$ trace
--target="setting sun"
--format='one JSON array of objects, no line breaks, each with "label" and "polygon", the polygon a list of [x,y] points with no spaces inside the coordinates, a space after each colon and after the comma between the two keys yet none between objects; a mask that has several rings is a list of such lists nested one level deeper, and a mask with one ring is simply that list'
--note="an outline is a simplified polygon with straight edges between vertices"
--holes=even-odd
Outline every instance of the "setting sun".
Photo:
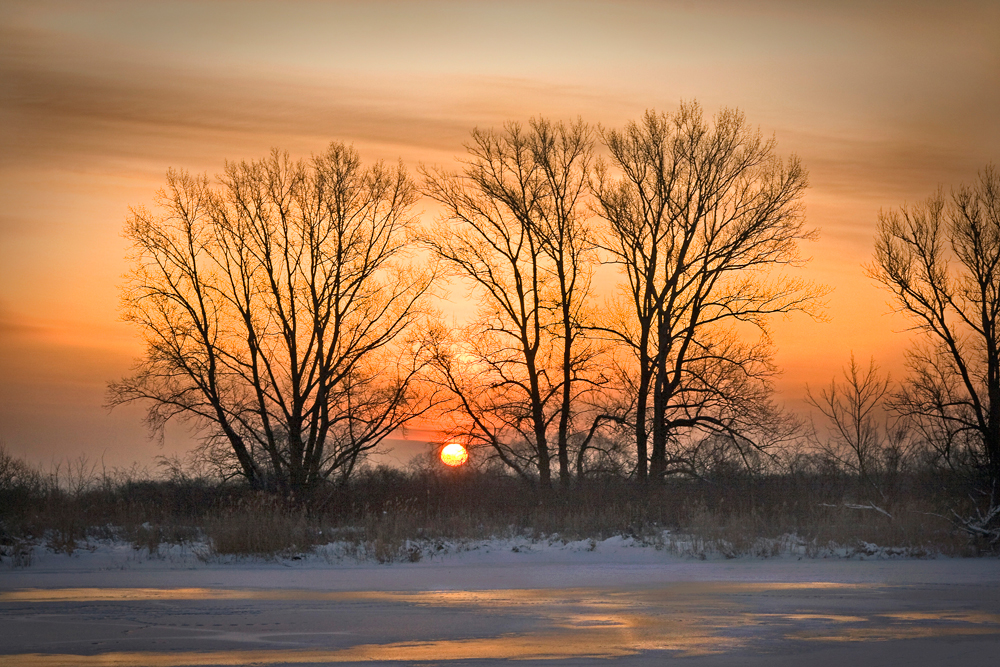
[{"label": "setting sun", "polygon": [[463,465],[468,459],[468,453],[465,447],[458,443],[450,443],[443,448],[440,455],[441,461],[446,465],[453,467],[457,467]]}]

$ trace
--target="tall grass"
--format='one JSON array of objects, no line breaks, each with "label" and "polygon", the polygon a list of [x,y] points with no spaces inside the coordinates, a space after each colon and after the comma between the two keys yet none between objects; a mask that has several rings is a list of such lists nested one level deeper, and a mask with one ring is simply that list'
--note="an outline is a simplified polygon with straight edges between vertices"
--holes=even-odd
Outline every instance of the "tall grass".
[{"label": "tall grass", "polygon": [[992,545],[970,539],[946,517],[967,502],[960,480],[951,480],[937,469],[912,472],[898,479],[891,494],[872,504],[856,478],[838,471],[759,475],[731,472],[702,479],[670,479],[661,484],[645,486],[617,477],[584,480],[569,488],[541,494],[516,478],[477,470],[400,470],[380,467],[362,471],[346,486],[320,489],[306,497],[292,498],[258,491],[237,483],[180,476],[155,481],[144,471],[109,472],[79,462],[71,476],[45,475],[0,451],[0,560],[13,565],[30,565],[30,545],[41,544],[53,552],[69,553],[99,539],[127,540],[137,550],[156,556],[166,544],[199,544],[207,556],[295,557],[326,543],[339,542],[349,555],[384,562],[418,559],[437,543],[494,538],[597,540],[622,535],[695,557],[708,554],[770,556],[787,551],[815,557],[839,548],[863,555],[876,545],[915,555],[973,555],[991,553]]}]

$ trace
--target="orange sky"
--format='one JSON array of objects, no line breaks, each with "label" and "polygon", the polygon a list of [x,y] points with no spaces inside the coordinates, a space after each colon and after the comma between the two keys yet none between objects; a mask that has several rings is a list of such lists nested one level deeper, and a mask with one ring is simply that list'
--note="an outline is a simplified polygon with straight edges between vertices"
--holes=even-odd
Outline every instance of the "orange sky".
[{"label": "orange sky", "polygon": [[[156,454],[179,452],[190,445],[181,428],[169,429],[163,449],[146,437],[139,408],[104,410],[105,384],[125,373],[140,348],[132,330],[118,320],[118,283],[126,268],[120,232],[128,204],[148,204],[169,166],[216,173],[226,159],[259,157],[274,145],[305,156],[335,139],[354,143],[366,160],[402,158],[407,164],[452,162],[472,128],[538,115],[618,126],[650,107],[672,111],[681,99],[698,99],[709,112],[735,105],[778,142],[779,154],[798,153],[811,173],[806,208],[810,224],[822,229],[821,239],[803,250],[814,259],[805,275],[833,287],[826,323],[796,317],[775,324],[782,399],[801,410],[805,383],[826,383],[854,352],[900,374],[906,322],[887,314],[886,297],[860,271],[868,259],[878,209],[923,199],[937,187],[971,181],[986,162],[1000,160],[1000,2],[958,2],[472,2],[175,2],[0,2],[0,439],[12,453],[44,465],[83,453],[110,466],[150,463]],[[405,460],[420,446],[396,443],[396,457]]]}]

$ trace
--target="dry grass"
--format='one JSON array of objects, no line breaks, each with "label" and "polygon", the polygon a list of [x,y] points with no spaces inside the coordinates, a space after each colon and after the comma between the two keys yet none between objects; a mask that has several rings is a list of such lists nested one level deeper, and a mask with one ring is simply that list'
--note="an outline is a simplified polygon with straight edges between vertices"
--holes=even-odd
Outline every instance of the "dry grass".
[{"label": "dry grass", "polygon": [[[850,503],[834,506],[824,506],[806,523],[796,521],[795,517],[765,516],[758,512],[739,514],[722,513],[702,508],[694,510],[677,532],[677,536],[664,546],[680,554],[701,558],[717,553],[729,558],[748,556],[764,558],[788,554],[812,558],[829,556],[930,557],[937,555],[964,556],[982,555],[987,552],[971,542],[944,517],[928,512],[927,508],[915,502],[895,507],[891,517],[872,509],[862,509]],[[794,529],[781,528],[798,524]]]},{"label": "dry grass", "polygon": [[137,550],[154,557],[170,544],[205,545],[205,556],[293,557],[336,542],[345,556],[380,562],[415,561],[444,543],[500,538],[600,540],[620,534],[688,557],[799,555],[803,557],[894,555],[978,555],[992,552],[989,544],[971,539],[945,517],[969,500],[964,488],[933,471],[910,475],[875,506],[859,492],[857,480],[845,475],[720,476],[707,480],[670,480],[656,487],[642,487],[620,478],[593,480],[542,497],[518,479],[473,471],[402,471],[383,468],[361,472],[347,488],[325,489],[296,501],[233,484],[187,479],[156,481],[128,475],[76,475],[69,486],[8,461],[7,469],[16,471],[0,481],[0,560],[12,566],[30,566],[31,545],[41,544],[57,553],[70,553],[102,538],[129,542]]},{"label": "dry grass", "polygon": [[254,556],[290,556],[311,551],[321,537],[321,533],[310,526],[303,514],[290,514],[273,510],[256,513],[237,510],[215,517],[207,517],[203,526],[211,551],[219,555]]}]

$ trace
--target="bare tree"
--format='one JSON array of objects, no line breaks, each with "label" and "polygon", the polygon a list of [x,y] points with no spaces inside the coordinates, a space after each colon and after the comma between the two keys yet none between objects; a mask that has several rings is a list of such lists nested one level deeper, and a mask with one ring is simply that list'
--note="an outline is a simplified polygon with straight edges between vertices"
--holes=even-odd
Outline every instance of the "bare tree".
[{"label": "bare tree", "polygon": [[354,148],[333,142],[327,151],[304,163],[276,151],[263,160],[228,164],[216,187],[206,178],[170,170],[165,190],[158,192],[156,210],[132,209],[124,233],[133,244],[131,275],[123,293],[124,317],[140,328],[147,350],[131,376],[110,385],[110,405],[148,400],[147,421],[155,430],[173,417],[186,418],[202,430],[207,445],[234,464],[233,470],[254,483],[304,490],[334,476],[347,477],[360,459],[387,435],[427,409],[414,385],[422,361],[419,341],[411,334],[432,276],[403,265],[414,223],[409,212],[416,199],[415,187],[401,166],[392,169],[380,163],[364,169]]},{"label": "bare tree", "polygon": [[455,397],[463,435],[472,443],[487,444],[506,465],[527,479],[537,472],[543,487],[551,485],[553,438],[561,482],[568,483],[571,474],[569,449],[574,403],[583,383],[582,373],[593,353],[581,336],[581,312],[589,290],[590,270],[587,258],[593,247],[585,221],[584,203],[592,153],[592,133],[582,121],[567,125],[536,118],[526,129],[517,123],[507,123],[502,130],[474,130],[463,172],[459,174],[425,169],[425,193],[443,206],[445,213],[424,242],[455,274],[469,282],[481,299],[479,316],[461,335],[447,343],[440,337],[436,364],[443,384]]},{"label": "bare tree", "polygon": [[[748,127],[741,112],[723,109],[710,126],[697,104],[683,104],[675,114],[647,112],[639,122],[602,134],[611,160],[597,164],[595,190],[600,213],[609,223],[602,245],[627,278],[622,300],[610,313],[618,316],[601,329],[630,351],[634,366],[623,382],[622,390],[633,395],[638,478],[659,477],[674,472],[692,472],[692,449],[708,435],[720,435],[745,456],[770,438],[788,435],[788,422],[771,401],[772,351],[767,337],[769,316],[813,308],[822,291],[800,280],[771,274],[776,266],[802,264],[796,244],[815,235],[804,227],[800,199],[806,186],[806,171],[794,157],[784,163],[774,155],[775,142]],[[761,333],[757,341],[746,341],[747,324]]]},{"label": "bare tree", "polygon": [[843,382],[838,382],[835,377],[817,398],[807,386],[807,402],[823,414],[830,426],[828,437],[822,440],[814,436],[822,451],[837,465],[858,476],[861,487],[885,500],[895,478],[908,456],[908,435],[902,424],[894,425],[887,419],[885,402],[890,393],[891,381],[888,375],[881,374],[873,358],[866,369],[860,368],[852,352],[849,366],[843,370]]},{"label": "bare tree", "polygon": [[933,447],[944,462],[957,469],[984,475],[988,487],[995,493],[1000,482],[1000,175],[992,165],[981,172],[975,185],[958,187],[948,198],[941,190],[921,204],[880,213],[873,263],[867,269],[868,274],[892,292],[896,309],[908,316],[923,340],[908,352],[909,376],[892,402],[894,408],[913,421],[928,446]]}]

